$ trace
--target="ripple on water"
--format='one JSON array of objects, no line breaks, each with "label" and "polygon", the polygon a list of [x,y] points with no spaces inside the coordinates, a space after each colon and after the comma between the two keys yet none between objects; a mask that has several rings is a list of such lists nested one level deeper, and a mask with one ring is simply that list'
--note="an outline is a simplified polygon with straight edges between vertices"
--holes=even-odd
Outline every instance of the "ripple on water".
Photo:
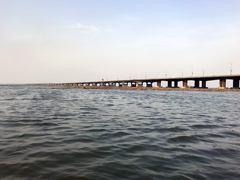
[{"label": "ripple on water", "polygon": [[196,143],[200,140],[199,139],[197,136],[193,135],[191,136],[178,136],[170,138],[168,138],[167,142],[170,143]]},{"label": "ripple on water", "polygon": [[240,124],[239,120],[240,97],[239,93],[225,92],[227,93],[209,92],[138,91],[100,90],[72,89],[52,89],[18,86],[20,87],[3,87],[0,91],[0,111],[2,115],[0,119],[0,179],[70,179],[97,180],[104,179],[108,180],[137,179],[240,179],[240,155],[239,130]]}]

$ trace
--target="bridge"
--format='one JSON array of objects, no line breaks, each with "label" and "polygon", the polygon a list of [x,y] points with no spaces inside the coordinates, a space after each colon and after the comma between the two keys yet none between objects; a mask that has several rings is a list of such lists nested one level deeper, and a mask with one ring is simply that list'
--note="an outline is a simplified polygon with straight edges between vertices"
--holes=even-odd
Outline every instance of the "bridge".
[{"label": "bridge", "polygon": [[179,88],[179,82],[183,82],[181,88],[190,88],[188,85],[188,81],[194,81],[194,86],[191,87],[192,88],[207,88],[207,83],[208,81],[219,80],[219,85],[218,89],[226,89],[226,80],[232,80],[232,88],[235,89],[239,89],[239,87],[240,75],[218,75],[216,76],[211,76],[181,77],[163,78],[143,79],[136,79],[120,80],[98,81],[82,82],[62,83],[53,83],[49,85],[60,86],[85,86],[92,87],[90,86],[99,87],[105,86],[126,87],[153,87],[153,83],[156,83],[158,88],[163,88],[162,86],[162,82],[167,82],[167,88]]}]

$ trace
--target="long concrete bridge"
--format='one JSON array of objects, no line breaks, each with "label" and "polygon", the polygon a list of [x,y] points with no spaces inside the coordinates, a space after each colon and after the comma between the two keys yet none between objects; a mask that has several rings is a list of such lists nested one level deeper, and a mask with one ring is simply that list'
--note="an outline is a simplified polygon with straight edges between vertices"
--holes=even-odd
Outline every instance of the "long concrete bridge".
[{"label": "long concrete bridge", "polygon": [[[96,86],[105,86],[126,87],[144,87],[142,86],[149,87],[153,87],[153,83],[157,83],[156,84],[158,88],[162,88],[162,82],[167,82],[167,88],[179,88],[179,82],[183,82],[181,88],[207,88],[207,83],[208,81],[219,80],[219,89],[226,89],[226,80],[232,80],[232,86],[231,88],[235,89],[239,89],[239,87],[240,75],[218,75],[216,76],[206,76],[186,77],[181,77],[163,78],[143,79],[139,79],[119,80],[100,81],[82,82],[62,83],[53,83],[49,85],[60,86]],[[190,87],[188,84],[188,81],[194,81],[194,86]]]}]

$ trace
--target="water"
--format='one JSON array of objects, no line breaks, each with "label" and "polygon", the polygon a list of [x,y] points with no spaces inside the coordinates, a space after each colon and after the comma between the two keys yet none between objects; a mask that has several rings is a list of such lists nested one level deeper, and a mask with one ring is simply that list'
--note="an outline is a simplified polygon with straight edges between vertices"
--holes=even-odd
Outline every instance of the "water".
[{"label": "water", "polygon": [[130,179],[128,180],[191,179],[239,179],[240,175],[240,92],[232,92],[146,91],[66,89],[53,89],[18,86],[2,86],[0,90],[0,179],[52,179],[115,180]]}]

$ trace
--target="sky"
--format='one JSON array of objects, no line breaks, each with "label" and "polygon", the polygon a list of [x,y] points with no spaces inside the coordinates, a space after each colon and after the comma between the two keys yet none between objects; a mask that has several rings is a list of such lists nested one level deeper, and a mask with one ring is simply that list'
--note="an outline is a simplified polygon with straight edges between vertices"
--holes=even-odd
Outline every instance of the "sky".
[{"label": "sky", "polygon": [[12,0],[0,0],[0,83],[48,83],[94,81],[105,80],[150,78],[174,77],[210,75],[229,75],[232,67],[232,74],[240,74],[240,0],[119,0]]}]

